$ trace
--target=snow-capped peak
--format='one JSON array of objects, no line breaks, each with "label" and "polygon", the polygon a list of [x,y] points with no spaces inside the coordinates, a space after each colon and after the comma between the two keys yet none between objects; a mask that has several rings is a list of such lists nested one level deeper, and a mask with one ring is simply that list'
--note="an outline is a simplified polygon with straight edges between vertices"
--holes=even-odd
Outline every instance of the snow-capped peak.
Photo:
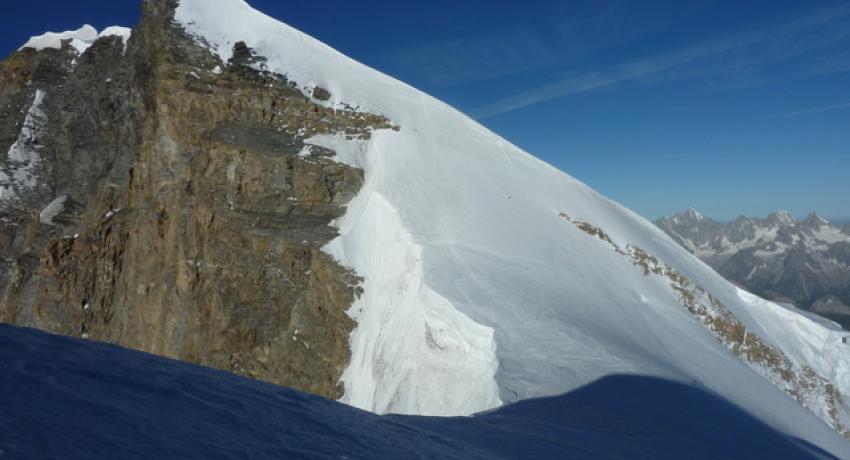
[{"label": "snow-capped peak", "polygon": [[122,39],[126,48],[126,45],[130,38],[132,33],[132,29],[127,27],[119,26],[109,26],[99,33],[98,38],[101,38],[109,36],[116,36]]},{"label": "snow-capped peak", "polygon": [[689,218],[698,222],[702,222],[705,218],[703,215],[693,208],[690,208],[686,210],[685,215]]},{"label": "snow-capped peak", "polygon": [[76,30],[61,32],[47,32],[42,35],[31,37],[20,49],[32,48],[38,51],[49,48],[60,49],[64,41],[70,41],[70,44],[80,55],[99,38],[107,36],[119,36],[126,42],[131,33],[131,29],[125,27],[115,26],[108,27],[100,33],[92,26],[87,24]]},{"label": "snow-capped peak", "polygon": [[769,214],[766,220],[772,225],[777,225],[782,227],[795,225],[796,221],[792,215],[788,211],[782,210],[777,212]]},{"label": "snow-capped peak", "polygon": [[813,212],[808,215],[803,222],[805,226],[816,230],[824,226],[829,225],[829,221],[823,218],[816,213]]}]

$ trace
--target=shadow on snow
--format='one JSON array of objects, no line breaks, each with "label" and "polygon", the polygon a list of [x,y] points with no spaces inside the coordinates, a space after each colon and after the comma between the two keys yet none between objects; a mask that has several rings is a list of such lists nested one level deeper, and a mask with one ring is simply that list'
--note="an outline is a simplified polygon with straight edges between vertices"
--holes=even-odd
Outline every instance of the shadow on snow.
[{"label": "shadow on snow", "polygon": [[45,334],[0,324],[0,458],[30,459],[41,458],[85,459],[102,458],[251,458],[255,459],[320,458],[631,458],[673,459],[690,458],[816,458],[827,456],[823,451],[774,430],[732,404],[700,388],[648,377],[634,376],[610,376],[562,396],[528,400],[472,417],[379,416],[311,395],[222,372],[107,345]]}]

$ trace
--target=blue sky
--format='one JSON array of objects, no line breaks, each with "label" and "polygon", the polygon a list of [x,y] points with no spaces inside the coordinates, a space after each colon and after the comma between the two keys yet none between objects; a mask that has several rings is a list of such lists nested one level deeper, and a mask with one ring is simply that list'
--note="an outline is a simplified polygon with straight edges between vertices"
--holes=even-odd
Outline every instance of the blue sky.
[{"label": "blue sky", "polygon": [[[784,208],[799,216],[813,210],[835,220],[850,220],[850,3],[843,1],[626,1],[465,1],[431,0],[427,2],[252,0],[254,6],[322,40],[353,57],[445,100],[516,144],[651,219],[693,206],[714,219],[729,220],[738,214],[761,215]],[[67,30],[88,22],[99,28],[112,24],[131,25],[137,21],[140,0],[98,1],[32,0],[6,7],[0,30],[0,52],[7,55],[28,37],[49,30]]]}]

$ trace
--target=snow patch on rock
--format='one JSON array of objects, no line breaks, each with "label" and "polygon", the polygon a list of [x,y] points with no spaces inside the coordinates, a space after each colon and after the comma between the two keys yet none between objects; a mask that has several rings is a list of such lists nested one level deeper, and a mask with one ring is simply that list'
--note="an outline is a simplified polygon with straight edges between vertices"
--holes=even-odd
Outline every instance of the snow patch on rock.
[{"label": "snow patch on rock", "polygon": [[308,139],[304,142],[309,146],[311,145],[330,149],[336,153],[331,159],[340,163],[348,165],[360,169],[364,169],[364,159],[368,141],[356,139],[348,139],[345,134],[321,134]]},{"label": "snow patch on rock", "polygon": [[124,46],[124,50],[126,51],[127,45],[132,34],[132,29],[127,27],[117,26],[110,26],[99,33],[98,38],[106,37],[111,36],[116,36],[121,38],[123,42]]},{"label": "snow patch on rock", "polygon": [[55,225],[53,219],[63,210],[69,195],[63,195],[51,201],[40,213],[39,218],[40,222],[49,225]]},{"label": "snow patch on rock", "polygon": [[80,55],[84,52],[99,38],[107,36],[119,36],[124,40],[125,45],[131,34],[131,29],[126,27],[114,26],[108,27],[100,33],[92,26],[87,24],[76,30],[61,32],[47,32],[42,35],[31,37],[20,49],[32,48],[38,51],[50,48],[55,49],[60,49],[63,41],[70,40],[70,44]]},{"label": "snow patch on rock", "polygon": [[20,49],[31,48],[40,51],[47,48],[60,49],[63,41],[70,40],[71,46],[75,48],[78,53],[82,53],[98,38],[98,31],[92,26],[87,24],[76,30],[61,32],[47,32],[43,35],[31,37]]},{"label": "snow patch on rock", "polygon": [[47,120],[42,107],[46,94],[43,90],[36,90],[33,102],[25,117],[21,131],[16,141],[10,148],[7,154],[6,166],[0,170],[0,203],[16,200],[19,191],[32,189],[37,183],[35,172],[36,166],[42,160],[39,151],[41,147],[39,140],[46,130]]}]

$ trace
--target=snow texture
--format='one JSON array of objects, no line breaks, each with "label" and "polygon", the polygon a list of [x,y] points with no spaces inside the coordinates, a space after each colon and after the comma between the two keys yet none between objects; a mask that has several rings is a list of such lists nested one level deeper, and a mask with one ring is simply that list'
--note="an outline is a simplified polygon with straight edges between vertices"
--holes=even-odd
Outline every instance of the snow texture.
[{"label": "snow texture", "polygon": [[40,213],[39,218],[40,222],[49,225],[55,225],[53,219],[63,210],[69,195],[63,195],[50,202]]},{"label": "snow texture", "polygon": [[698,388],[652,378],[633,376],[611,376],[559,397],[525,401],[474,417],[448,418],[404,416],[378,416],[339,403],[235,375],[107,345],[0,325],[0,457],[20,460],[58,458],[67,460],[109,458],[136,459],[399,459],[414,458],[465,459],[525,459],[532,458],[609,459],[640,458],[655,459],[804,459],[833,458],[816,447],[778,432],[715,395]]},{"label": "snow texture", "polygon": [[98,38],[110,36],[116,36],[121,38],[124,44],[124,49],[126,52],[127,45],[132,33],[132,29],[130,28],[119,26],[110,26],[99,33]]},{"label": "snow texture", "polygon": [[86,24],[79,29],[71,31],[67,31],[58,33],[54,32],[48,32],[42,35],[30,38],[20,49],[31,48],[40,51],[47,48],[60,49],[63,41],[69,40],[72,47],[76,50],[78,54],[82,54],[89,47],[99,38],[107,36],[119,36],[126,43],[129,38],[131,33],[131,29],[125,27],[115,26],[108,27],[99,34],[97,30],[90,25]]},{"label": "snow texture", "polygon": [[269,70],[285,75],[306,92],[317,85],[331,92],[328,106],[351,106],[388,117],[401,130],[376,132],[369,141],[315,140],[337,151],[339,159],[365,169],[366,184],[337,224],[342,234],[325,249],[364,278],[364,293],[350,310],[358,325],[351,337],[352,360],[343,377],[346,392],[343,401],[371,411],[449,415],[463,415],[525,399],[559,395],[613,374],[631,373],[698,384],[744,408],[773,427],[849,458],[850,445],[826,424],[734,356],[687,310],[663,278],[646,276],[605,242],[592,238],[559,216],[562,212],[603,229],[619,247],[638,246],[692,280],[725,305],[747,329],[797,362],[829,378],[843,395],[850,393],[850,357],[837,332],[776,304],[746,296],[645,219],[607,199],[574,178],[529,155],[447,105],[407,85],[348,58],[307,35],[258,12],[241,0],[180,0],[175,20],[226,62],[235,42],[242,41],[262,55]]}]

